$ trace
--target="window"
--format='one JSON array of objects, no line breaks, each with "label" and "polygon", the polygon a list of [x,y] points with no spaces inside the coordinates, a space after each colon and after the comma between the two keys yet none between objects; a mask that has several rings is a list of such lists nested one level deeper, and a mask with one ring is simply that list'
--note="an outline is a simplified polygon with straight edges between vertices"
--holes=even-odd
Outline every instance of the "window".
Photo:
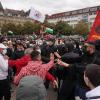
[{"label": "window", "polygon": [[89,13],[89,15],[92,15],[92,13]]}]

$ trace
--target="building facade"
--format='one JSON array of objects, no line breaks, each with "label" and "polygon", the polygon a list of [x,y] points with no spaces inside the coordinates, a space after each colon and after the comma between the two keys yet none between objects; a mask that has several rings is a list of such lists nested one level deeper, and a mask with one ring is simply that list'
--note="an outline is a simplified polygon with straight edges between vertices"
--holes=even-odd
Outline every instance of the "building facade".
[{"label": "building facade", "polygon": [[11,23],[18,24],[23,24],[27,21],[32,21],[33,23],[33,20],[29,18],[28,19],[29,11],[26,12],[22,10],[21,11],[19,10],[7,9],[3,9],[3,7],[0,1],[0,28],[1,28],[3,24]]},{"label": "building facade", "polygon": [[83,21],[89,24],[90,28],[91,27],[94,21],[97,14],[97,11],[100,10],[100,6],[96,6],[94,7],[90,7],[82,9],[71,11],[65,12],[54,14],[50,16],[47,16],[47,21],[51,23],[57,23],[59,21],[64,21],[70,25],[74,27],[75,27],[75,26],[79,21]]}]

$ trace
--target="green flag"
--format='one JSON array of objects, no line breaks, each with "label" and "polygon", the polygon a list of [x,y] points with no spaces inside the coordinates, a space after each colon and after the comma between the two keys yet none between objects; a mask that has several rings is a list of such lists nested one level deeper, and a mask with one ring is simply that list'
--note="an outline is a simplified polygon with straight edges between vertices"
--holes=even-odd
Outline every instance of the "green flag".
[{"label": "green flag", "polygon": [[13,35],[13,32],[12,31],[8,31],[8,35]]},{"label": "green flag", "polygon": [[53,34],[53,29],[50,28],[46,28],[45,31],[45,33]]}]

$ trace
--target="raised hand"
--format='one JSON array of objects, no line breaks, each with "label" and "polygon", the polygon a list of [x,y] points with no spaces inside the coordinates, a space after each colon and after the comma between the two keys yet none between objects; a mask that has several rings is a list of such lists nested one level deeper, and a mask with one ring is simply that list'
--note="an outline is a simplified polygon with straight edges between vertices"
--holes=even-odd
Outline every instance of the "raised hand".
[{"label": "raised hand", "polygon": [[52,52],[50,55],[50,60],[54,60],[54,54]]}]

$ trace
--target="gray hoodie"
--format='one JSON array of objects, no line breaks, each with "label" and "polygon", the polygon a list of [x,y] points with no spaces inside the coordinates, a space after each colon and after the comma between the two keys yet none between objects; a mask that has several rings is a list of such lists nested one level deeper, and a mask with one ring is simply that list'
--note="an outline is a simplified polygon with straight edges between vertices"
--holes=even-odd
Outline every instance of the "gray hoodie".
[{"label": "gray hoodie", "polygon": [[25,76],[27,77],[23,77],[20,82],[17,90],[16,96],[16,100],[46,100],[47,92],[46,94],[46,89],[45,89],[43,81],[40,77],[36,76]]}]

